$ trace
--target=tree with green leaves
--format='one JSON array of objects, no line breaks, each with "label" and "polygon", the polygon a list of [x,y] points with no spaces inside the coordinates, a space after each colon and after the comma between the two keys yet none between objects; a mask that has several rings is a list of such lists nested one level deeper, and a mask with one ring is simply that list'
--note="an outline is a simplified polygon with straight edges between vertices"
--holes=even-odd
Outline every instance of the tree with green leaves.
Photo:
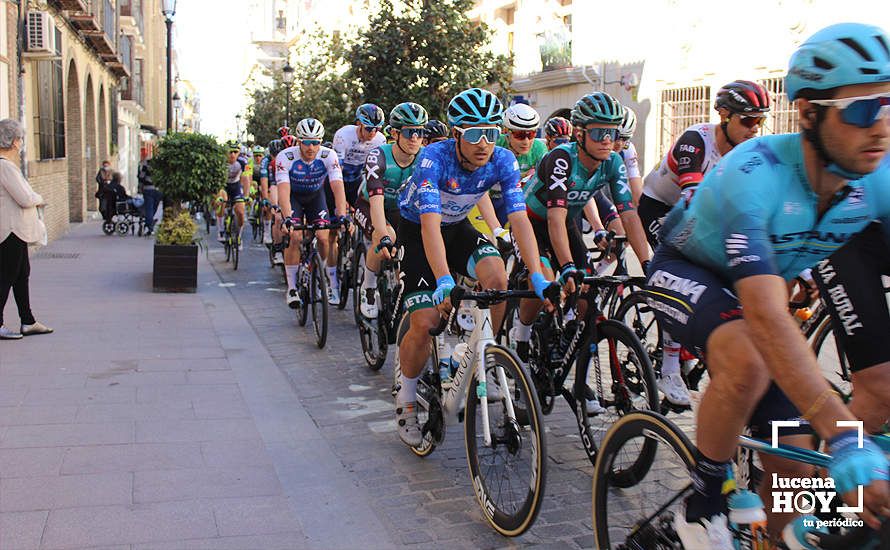
[{"label": "tree with green leaves", "polygon": [[410,100],[426,107],[432,117],[443,119],[450,99],[459,92],[470,87],[497,84],[502,94],[507,94],[512,73],[512,64],[509,58],[485,51],[492,35],[485,25],[470,21],[466,14],[474,5],[473,0],[400,0],[401,11],[397,15],[392,0],[382,0],[379,12],[372,17],[368,26],[353,43],[346,57],[349,67],[348,76],[360,84],[360,93],[365,101],[377,103],[387,110],[401,102]]},{"label": "tree with green leaves", "polygon": [[153,180],[165,197],[172,201],[174,208],[178,208],[182,202],[198,202],[215,193],[224,185],[227,169],[225,149],[214,137],[206,134],[177,132],[169,134],[162,138],[150,163]]}]

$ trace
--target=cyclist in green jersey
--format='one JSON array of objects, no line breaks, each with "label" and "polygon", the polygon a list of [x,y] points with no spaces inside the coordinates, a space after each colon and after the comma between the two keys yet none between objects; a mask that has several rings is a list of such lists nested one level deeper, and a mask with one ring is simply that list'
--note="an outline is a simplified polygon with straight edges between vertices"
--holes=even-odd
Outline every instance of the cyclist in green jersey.
[{"label": "cyclist in green jersey", "polygon": [[421,149],[428,117],[427,111],[417,103],[404,102],[397,105],[389,115],[390,134],[393,142],[382,145],[369,152],[365,165],[355,213],[356,221],[372,244],[367,249],[365,271],[360,300],[361,314],[370,319],[376,318],[378,314],[375,292],[381,259],[390,259],[390,252],[387,246],[395,242],[400,218],[398,191],[413,172],[416,160]]},{"label": "cyclist in green jersey", "polygon": [[[576,142],[558,146],[543,158],[524,187],[527,209],[542,255],[557,263],[560,280],[570,294],[576,287],[571,274],[587,268],[587,249],[576,222],[596,192],[602,189],[608,193],[627,229],[628,238],[635,253],[645,269],[650,256],[644,230],[632,202],[632,198],[626,175],[626,168],[619,154],[612,150],[623,114],[623,107],[611,96],[601,91],[583,96],[574,106],[572,113]],[[523,300],[520,306],[519,322],[513,335],[520,355],[526,354],[532,324],[542,302],[534,300]]]}]

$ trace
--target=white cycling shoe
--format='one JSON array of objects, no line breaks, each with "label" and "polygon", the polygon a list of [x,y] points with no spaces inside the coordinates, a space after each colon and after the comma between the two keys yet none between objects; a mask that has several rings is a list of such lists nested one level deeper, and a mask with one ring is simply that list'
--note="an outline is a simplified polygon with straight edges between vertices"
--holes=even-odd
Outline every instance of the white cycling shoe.
[{"label": "white cycling shoe", "polygon": [[262,241],[264,245],[269,245],[273,243],[272,237],[270,233],[269,232],[265,232],[263,237],[263,241]]},{"label": "white cycling shoe", "polygon": [[694,522],[687,522],[685,518],[685,502],[674,517],[674,528],[684,548],[688,549],[729,550],[734,550],[733,536],[729,528],[726,516],[722,514],[712,516],[710,520],[704,519]]},{"label": "white cycling shoe", "polygon": [[335,285],[332,283],[328,288],[328,300],[329,304],[334,305],[339,305],[340,301],[339,284]]},{"label": "white cycling shoe", "polygon": [[360,299],[360,311],[363,316],[368,319],[377,319],[379,312],[376,300],[376,293],[375,289],[369,288],[362,288],[360,291],[361,298]]},{"label": "white cycling shoe", "polygon": [[276,252],[273,257],[273,261],[274,265],[284,265],[284,257],[282,252]]},{"label": "white cycling shoe", "polygon": [[419,447],[423,441],[423,436],[418,421],[416,403],[397,404],[396,413],[397,432],[402,442],[411,447]]},{"label": "white cycling shoe", "polygon": [[292,309],[297,309],[302,306],[301,299],[299,293],[296,289],[288,289],[286,296],[286,302],[288,306]]},{"label": "white cycling shoe", "polygon": [[675,373],[670,375],[664,376],[658,379],[657,385],[668,401],[673,404],[679,406],[690,406],[691,400],[689,391],[679,373]]}]

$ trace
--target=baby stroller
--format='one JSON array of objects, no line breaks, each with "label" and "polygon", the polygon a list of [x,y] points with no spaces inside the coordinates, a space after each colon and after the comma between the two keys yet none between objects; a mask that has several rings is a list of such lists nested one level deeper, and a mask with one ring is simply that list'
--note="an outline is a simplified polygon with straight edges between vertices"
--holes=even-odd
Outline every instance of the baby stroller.
[{"label": "baby stroller", "polygon": [[145,229],[145,220],[143,211],[144,199],[140,194],[136,196],[117,201],[115,205],[115,213],[111,221],[107,221],[103,222],[102,230],[107,235],[111,235],[116,232],[121,236],[136,234],[141,237]]}]

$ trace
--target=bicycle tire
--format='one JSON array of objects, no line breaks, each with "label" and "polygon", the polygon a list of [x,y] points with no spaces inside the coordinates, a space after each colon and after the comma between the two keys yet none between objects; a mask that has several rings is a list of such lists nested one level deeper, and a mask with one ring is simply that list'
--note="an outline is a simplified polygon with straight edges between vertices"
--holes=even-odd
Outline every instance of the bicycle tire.
[{"label": "bicycle tire", "polygon": [[[424,458],[433,452],[437,445],[431,433],[426,433],[420,446],[416,447],[409,447],[413,453],[419,457]],[[397,332],[396,345],[400,346],[403,338],[410,328],[410,314],[406,310],[401,319]],[[421,372],[421,379],[423,374],[434,366],[438,365],[438,352],[435,343],[435,339],[433,339],[430,348],[430,356]],[[397,352],[394,361],[392,394],[395,399],[400,385],[400,373],[399,355]],[[419,400],[417,404],[418,410],[418,421],[423,425],[422,421],[423,415],[429,415],[429,411],[424,408]],[[418,391],[422,391],[426,387],[426,383],[418,383]],[[430,398],[438,398],[431,395]]]},{"label": "bicycle tire", "polygon": [[[839,341],[834,333],[831,316],[826,314],[815,330],[811,345],[826,379],[837,388],[845,402],[851,400],[853,390],[848,360]],[[830,367],[825,364],[831,352],[831,363],[837,362],[837,371],[832,364],[830,375],[826,370]],[[830,335],[835,346],[824,346]]]},{"label": "bicycle tire", "polygon": [[[507,453],[504,457],[507,461],[525,451],[529,452],[528,477],[505,481],[503,475],[489,485],[495,466],[480,456],[481,430],[477,430],[477,410],[482,406],[478,394],[480,381],[476,379],[475,371],[468,392],[464,421],[466,450],[470,476],[478,502],[485,517],[495,530],[505,536],[518,536],[527,530],[534,522],[540,510],[546,485],[546,440],[542,423],[542,413],[531,378],[516,356],[508,349],[495,343],[486,348],[484,360],[486,367],[493,365],[504,369],[504,374],[516,385],[506,393],[516,400],[515,411],[526,411],[523,426],[506,415],[506,400],[500,401],[504,416],[502,425],[495,423],[491,427],[492,441],[504,439],[493,447],[493,451],[503,448]],[[516,502],[501,503],[491,498],[494,492],[504,488],[511,489],[518,486]],[[505,465],[504,470],[509,478],[514,470],[511,465]],[[496,403],[489,404],[489,415],[497,408]]]},{"label": "bicycle tire", "polygon": [[233,230],[231,238],[232,242],[233,270],[237,271],[239,265],[241,241],[241,233],[239,224],[236,217],[232,222]]},{"label": "bicycle tire", "polygon": [[[598,425],[600,433],[606,431],[606,423],[613,424],[615,416],[603,413],[590,417],[587,413],[586,391],[589,368],[592,359],[599,359],[599,351],[604,340],[607,344],[609,367],[593,373],[601,379],[605,373],[613,381],[609,387],[610,399],[597,392],[598,397],[605,400],[605,409],[613,409],[619,418],[645,406],[654,411],[659,408],[659,396],[653,369],[647,353],[631,329],[619,321],[606,320],[587,330],[575,364],[575,376],[573,393],[584,429],[581,435],[583,446],[592,464],[596,462],[597,449],[594,425]],[[641,478],[650,467],[654,458],[654,448],[645,445],[635,465],[636,476]],[[632,483],[632,479],[624,476],[619,476],[616,485],[623,483]],[[615,378],[619,371],[624,384],[620,384]],[[618,350],[617,342],[624,346],[626,350]],[[597,342],[590,341],[595,330]],[[595,348],[597,355],[591,355]]]},{"label": "bicycle tire", "polygon": [[[623,489],[620,485],[614,485],[612,481],[616,474],[614,462],[622,448],[631,440],[641,437],[657,446],[660,443],[665,444],[682,460],[688,472],[695,464],[696,450],[686,435],[670,421],[664,417],[651,411],[637,411],[624,416],[611,426],[602,441],[601,450],[596,461],[592,478],[592,524],[594,528],[594,546],[598,548],[613,548],[609,527],[610,519],[614,520],[617,513],[624,511],[617,499],[611,498],[610,486]],[[656,546],[637,539],[635,545],[624,542],[626,548],[652,548]],[[609,506],[611,502],[616,508],[616,512],[610,515]]]},{"label": "bicycle tire", "polygon": [[[653,309],[648,304],[645,293],[641,291],[635,291],[622,300],[614,315],[609,317],[626,325],[632,330],[648,353],[655,372],[660,372],[662,356],[662,333]],[[650,320],[644,320],[643,313],[651,316]],[[628,320],[628,315],[632,313],[634,318]]]},{"label": "bicycle tire", "polygon": [[338,248],[337,268],[340,300],[337,304],[338,310],[344,310],[347,304],[353,276],[351,270],[349,263],[349,255],[352,251],[352,244],[348,232],[344,229],[342,229],[338,238],[340,242]]},{"label": "bicycle tire", "polygon": [[308,319],[310,294],[307,287],[309,283],[305,279],[305,270],[308,269],[307,265],[301,261],[297,275],[297,288],[301,298],[301,304],[297,311],[297,314],[299,326],[304,327],[306,324]]},{"label": "bicycle tire", "polygon": [[353,256],[357,265],[355,275],[352,279],[353,291],[353,307],[354,321],[357,327],[362,327],[362,316],[360,306],[360,294],[362,285],[364,281],[364,267],[366,259],[366,253],[364,244],[359,240],[355,247],[355,252]]},{"label": "bicycle tire", "polygon": [[309,291],[312,313],[313,324],[316,336],[316,344],[319,349],[323,349],[326,343],[328,324],[328,311],[327,288],[325,276],[322,271],[321,262],[320,258],[317,253],[313,254],[311,272],[310,287]]},{"label": "bicycle tire", "polygon": [[[385,321],[384,311],[379,309],[377,319],[365,319],[358,311],[359,318],[358,329],[363,357],[369,368],[373,371],[377,371],[384,365],[387,355],[388,347],[384,325]],[[361,282],[356,278],[354,289],[355,304],[360,303]],[[379,294],[381,298],[378,307],[384,304],[385,288]],[[378,281],[378,289],[386,285],[382,276]],[[369,325],[375,325],[377,330],[370,330]],[[377,351],[374,350],[375,338],[377,342]],[[359,276],[363,279],[363,275]]]}]

